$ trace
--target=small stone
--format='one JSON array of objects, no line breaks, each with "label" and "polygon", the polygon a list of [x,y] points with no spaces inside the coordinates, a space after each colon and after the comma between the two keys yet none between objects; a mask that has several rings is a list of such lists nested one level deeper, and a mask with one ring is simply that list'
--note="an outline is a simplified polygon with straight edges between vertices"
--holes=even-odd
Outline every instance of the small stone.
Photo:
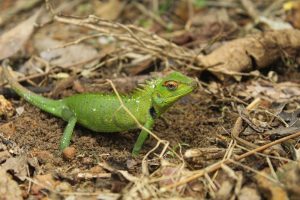
[{"label": "small stone", "polygon": [[63,152],[63,157],[68,160],[70,160],[74,159],[74,158],[76,154],[76,149],[73,147],[68,147],[64,149]]}]

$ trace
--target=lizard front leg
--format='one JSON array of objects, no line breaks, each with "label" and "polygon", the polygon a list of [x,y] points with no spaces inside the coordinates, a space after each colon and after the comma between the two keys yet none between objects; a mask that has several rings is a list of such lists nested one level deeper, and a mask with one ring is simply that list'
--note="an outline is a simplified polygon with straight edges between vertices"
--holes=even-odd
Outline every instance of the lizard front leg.
[{"label": "lizard front leg", "polygon": [[[137,156],[139,153],[145,140],[146,140],[149,134],[148,132],[143,129],[142,129],[140,133],[136,142],[135,143],[132,153],[133,156]],[[145,124],[144,125],[145,128],[149,130],[151,130],[154,124],[154,119],[150,116],[149,116]]]},{"label": "lizard front leg", "polygon": [[62,112],[62,115],[63,119],[67,121],[68,123],[64,130],[64,131],[63,135],[60,141],[60,149],[63,150],[70,145],[70,141],[72,137],[73,131],[77,121],[77,119],[75,115],[72,111],[67,108],[64,108]]}]

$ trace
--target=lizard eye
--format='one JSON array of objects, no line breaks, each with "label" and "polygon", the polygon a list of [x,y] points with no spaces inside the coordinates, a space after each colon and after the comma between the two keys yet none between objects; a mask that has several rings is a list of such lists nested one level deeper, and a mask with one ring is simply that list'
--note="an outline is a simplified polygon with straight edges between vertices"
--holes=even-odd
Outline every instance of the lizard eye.
[{"label": "lizard eye", "polygon": [[178,85],[179,84],[175,81],[169,80],[171,81],[168,81],[164,82],[163,86],[167,87],[169,90],[173,90],[172,91],[177,89]]}]

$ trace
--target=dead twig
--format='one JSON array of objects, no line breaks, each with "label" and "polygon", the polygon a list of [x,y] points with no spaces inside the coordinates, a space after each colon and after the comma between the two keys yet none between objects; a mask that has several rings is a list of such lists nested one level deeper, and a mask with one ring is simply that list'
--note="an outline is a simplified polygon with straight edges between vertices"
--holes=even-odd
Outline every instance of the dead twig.
[{"label": "dead twig", "polygon": [[[231,137],[235,140],[238,142],[236,143],[246,146],[248,148],[254,149],[252,148],[257,148],[258,146],[243,139],[239,137],[240,132],[241,134],[242,129],[242,125],[243,121],[242,117],[238,117],[235,123],[231,133]],[[260,98],[257,98],[250,104],[246,107],[246,110],[251,110],[255,108],[260,104],[261,100]]]},{"label": "dead twig", "polygon": [[269,143],[262,146],[256,148],[252,150],[241,155],[237,156],[233,159],[228,159],[220,161],[201,170],[195,171],[194,170],[194,174],[176,183],[168,185],[168,186],[161,188],[162,193],[163,192],[175,187],[182,185],[199,178],[203,176],[205,173],[209,173],[218,170],[222,165],[223,164],[228,164],[232,161],[230,160],[238,161],[243,159],[247,157],[262,151],[271,147],[277,144],[279,144],[290,139],[292,139],[300,136],[300,132],[296,132],[298,133],[293,134],[275,141]]},{"label": "dead twig", "polygon": [[173,43],[169,42],[162,38],[154,34],[151,34],[141,28],[130,25],[124,25],[119,23],[115,23],[104,20],[92,15],[87,18],[81,19],[66,17],[55,15],[54,19],[59,22],[81,26],[98,31],[104,35],[108,36],[113,37],[121,41],[128,42],[130,43],[132,48],[160,57],[166,56],[175,60],[184,61],[189,63],[196,59],[196,55],[192,55],[189,51],[179,47]]}]

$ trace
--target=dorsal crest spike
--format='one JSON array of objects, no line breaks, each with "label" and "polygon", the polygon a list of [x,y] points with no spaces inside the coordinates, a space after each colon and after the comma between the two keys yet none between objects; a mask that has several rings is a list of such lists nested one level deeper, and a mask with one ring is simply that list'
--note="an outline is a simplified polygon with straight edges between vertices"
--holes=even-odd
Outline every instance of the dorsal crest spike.
[{"label": "dorsal crest spike", "polygon": [[138,87],[134,90],[133,94],[136,95],[141,95],[143,93],[147,93],[153,91],[153,88],[154,90],[156,83],[157,85],[157,79],[152,79],[144,81],[144,83],[138,84]]}]

